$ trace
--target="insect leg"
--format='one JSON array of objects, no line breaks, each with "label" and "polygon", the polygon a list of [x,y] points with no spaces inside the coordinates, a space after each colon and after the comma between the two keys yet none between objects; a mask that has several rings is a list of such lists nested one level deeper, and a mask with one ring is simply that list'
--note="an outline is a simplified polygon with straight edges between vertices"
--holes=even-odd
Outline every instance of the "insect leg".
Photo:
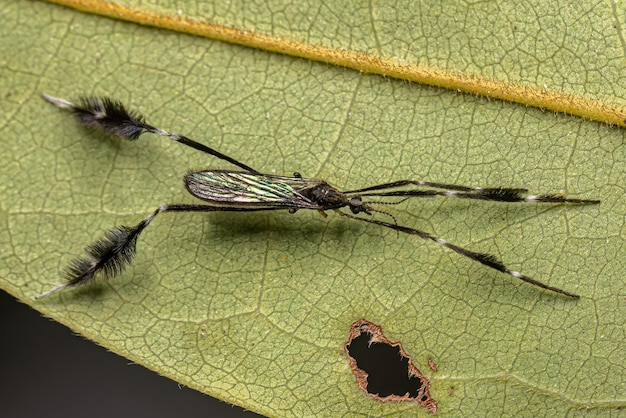
[{"label": "insect leg", "polygon": [[[363,192],[369,191],[382,190],[406,186],[412,185],[424,187],[428,187],[437,189],[461,191],[469,192],[482,190],[484,188],[478,187],[471,187],[459,185],[442,183],[430,182],[415,180],[400,180],[382,184],[359,189],[343,192],[347,194],[359,194]],[[525,192],[527,189],[516,188],[508,190],[514,190],[520,192]]]},{"label": "insect leg", "polygon": [[85,248],[87,256],[79,257],[70,262],[64,273],[66,282],[59,286],[37,296],[36,299],[40,299],[60,291],[66,288],[89,282],[99,272],[103,272],[106,277],[113,277],[122,272],[125,267],[131,263],[136,251],[136,242],[141,233],[159,213],[170,212],[189,212],[258,211],[278,209],[284,208],[245,208],[221,207],[193,204],[162,204],[134,227],[121,225],[107,231],[104,236]]},{"label": "insect leg", "polygon": [[450,197],[483,200],[503,202],[525,202],[548,203],[563,203],[586,204],[597,204],[601,201],[592,199],[584,199],[568,198],[559,194],[550,194],[532,195],[520,192],[520,189],[498,188],[485,188],[470,192],[458,192],[452,191],[448,192],[444,192],[444,196]]},{"label": "insect leg", "polygon": [[489,267],[512,276],[518,279],[538,287],[572,298],[578,299],[580,296],[562,289],[550,286],[537,280],[510,269],[494,256],[489,254],[475,252],[450,243],[427,232],[382,221],[364,218],[356,216],[339,211],[336,212],[342,216],[386,227],[401,232],[418,236],[423,239],[430,240],[450,249],[462,255]]},{"label": "insect leg", "polygon": [[425,197],[440,196],[456,198],[504,202],[510,203],[515,202],[554,203],[589,204],[597,204],[601,201],[592,199],[582,199],[568,198],[562,195],[558,194],[528,195],[525,189],[503,188],[478,188],[470,192],[450,190],[443,191],[431,190],[406,190],[381,192],[361,193],[360,196],[397,197]]},{"label": "insect leg", "polygon": [[[381,184],[355,190],[345,191],[346,194],[365,196],[404,197],[428,197],[436,195],[450,197],[482,200],[506,202],[529,202],[552,203],[569,203],[592,204],[600,203],[600,200],[586,199],[570,199],[558,194],[528,195],[528,189],[522,188],[505,188],[501,187],[495,188],[471,187],[453,184],[437,183],[414,180],[400,180],[398,181]],[[443,190],[442,191],[426,190],[384,191],[384,190],[407,186],[411,185],[431,188]]]},{"label": "insect leg", "polygon": [[61,108],[66,109],[73,113],[79,122],[87,126],[100,128],[112,135],[128,140],[137,140],[142,133],[147,132],[168,137],[172,140],[221,159],[252,173],[259,173],[250,167],[216,150],[177,133],[156,128],[146,123],[144,117],[135,112],[127,110],[121,102],[105,97],[98,97],[82,98],[79,104],[74,104],[64,99],[51,96],[44,93],[43,98]]}]

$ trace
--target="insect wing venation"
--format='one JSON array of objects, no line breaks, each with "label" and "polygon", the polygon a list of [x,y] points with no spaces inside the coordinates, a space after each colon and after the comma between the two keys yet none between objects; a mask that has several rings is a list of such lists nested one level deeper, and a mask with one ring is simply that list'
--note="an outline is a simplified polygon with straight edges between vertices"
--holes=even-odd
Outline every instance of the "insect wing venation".
[{"label": "insect wing venation", "polygon": [[279,207],[318,208],[315,204],[300,194],[298,190],[313,186],[319,182],[313,179],[294,178],[223,170],[206,170],[189,173],[185,178],[185,183],[189,192],[196,197],[205,201],[218,204],[222,206],[236,206]]}]

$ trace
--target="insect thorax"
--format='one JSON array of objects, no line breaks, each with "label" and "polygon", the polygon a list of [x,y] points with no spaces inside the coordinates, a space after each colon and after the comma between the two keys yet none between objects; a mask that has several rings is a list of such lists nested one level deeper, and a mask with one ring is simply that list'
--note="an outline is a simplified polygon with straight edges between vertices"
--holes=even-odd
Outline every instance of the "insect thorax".
[{"label": "insect thorax", "polygon": [[321,210],[333,209],[337,209],[348,205],[348,200],[345,194],[342,193],[327,183],[323,182],[315,186],[298,190],[298,193],[312,202],[320,206]]}]

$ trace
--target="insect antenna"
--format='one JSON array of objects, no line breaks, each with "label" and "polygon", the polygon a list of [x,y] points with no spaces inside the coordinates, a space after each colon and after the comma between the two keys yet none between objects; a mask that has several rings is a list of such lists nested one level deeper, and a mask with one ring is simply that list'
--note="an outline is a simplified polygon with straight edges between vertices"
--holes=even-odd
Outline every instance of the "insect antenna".
[{"label": "insect antenna", "polygon": [[507,274],[535,286],[575,299],[581,298],[578,294],[572,293],[546,284],[516,271],[510,269],[503,264],[504,263],[492,255],[484,253],[478,253],[448,242],[429,233],[424,231],[395,224],[392,224],[382,221],[355,216],[341,211],[336,211],[342,216],[386,227],[394,230],[412,235],[416,235],[423,239],[432,241],[464,256],[491,268]]},{"label": "insect antenna", "polygon": [[[397,224],[397,221],[395,216],[391,213],[386,211],[369,207],[369,211],[377,213],[380,213],[385,215],[388,216],[393,219],[394,224],[398,225]],[[383,202],[383,204],[396,204],[401,202]],[[379,202],[372,202],[375,203],[379,204]]]},{"label": "insect antenna", "polygon": [[147,132],[167,137],[172,140],[221,159],[252,173],[259,173],[250,167],[218,151],[175,132],[170,133],[146,123],[145,118],[136,112],[127,110],[121,102],[107,97],[84,97],[80,99],[78,104],[74,104],[64,99],[51,96],[44,93],[41,95],[48,101],[60,108],[68,110],[73,113],[78,121],[85,126],[100,128],[108,134],[132,141],[138,139],[141,134]]},{"label": "insect antenna", "polygon": [[[395,216],[391,213],[383,210],[375,209],[368,205],[374,204],[381,205],[395,205],[400,204],[404,202],[410,198],[406,197],[397,201],[393,202],[379,201],[367,202],[368,208],[368,210],[372,212],[381,213],[388,216],[392,218],[395,225],[398,225],[397,220]],[[399,236],[399,231],[398,234]]]},{"label": "insect antenna", "polygon": [[[394,224],[397,225],[397,221],[395,216],[392,213],[385,211],[369,207],[369,211],[371,212],[380,213],[385,215],[388,216],[393,219]],[[397,204],[402,202],[373,202],[371,203],[386,204]],[[396,231],[398,238],[399,236],[399,231]],[[340,211],[337,212],[341,213]]]}]

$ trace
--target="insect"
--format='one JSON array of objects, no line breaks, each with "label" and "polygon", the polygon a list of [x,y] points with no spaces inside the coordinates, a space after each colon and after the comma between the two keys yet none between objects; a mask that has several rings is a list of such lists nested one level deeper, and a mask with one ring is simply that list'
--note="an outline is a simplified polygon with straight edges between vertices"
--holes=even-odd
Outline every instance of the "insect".
[{"label": "insect", "polygon": [[[127,110],[120,102],[107,98],[82,98],[78,104],[44,94],[44,98],[59,107],[71,111],[82,125],[100,128],[112,135],[135,141],[143,132],[160,135],[226,161],[236,166],[241,170],[203,170],[190,172],[184,176],[185,185],[190,194],[206,203],[200,204],[162,204],[135,226],[117,226],[106,232],[104,236],[85,248],[87,255],[73,260],[64,271],[65,283],[36,297],[40,299],[67,288],[88,282],[100,271],[106,277],[113,277],[121,272],[132,260],[136,252],[136,242],[141,233],[158,214],[168,212],[244,212],[278,210],[287,210],[292,214],[301,209],[314,209],[326,218],[326,211],[332,210],[341,216],[380,226],[429,240],[491,268],[543,289],[573,298],[579,298],[579,295],[551,286],[508,268],[493,255],[472,251],[454,244],[421,230],[399,225],[391,215],[372,206],[377,203],[397,204],[409,199],[441,196],[446,197],[501,202],[567,203],[576,204],[598,204],[599,200],[583,199],[570,199],[558,194],[531,195],[524,188],[492,188],[472,187],[415,180],[401,180],[348,191],[341,191],[323,180],[303,177],[297,172],[292,177],[264,174],[224,154],[175,132],[171,133],[147,124],[142,116]],[[382,213],[391,216],[393,223],[372,218],[373,213]],[[381,198],[400,198],[397,202],[367,201],[370,197]],[[346,207],[350,212],[342,211]]]}]

